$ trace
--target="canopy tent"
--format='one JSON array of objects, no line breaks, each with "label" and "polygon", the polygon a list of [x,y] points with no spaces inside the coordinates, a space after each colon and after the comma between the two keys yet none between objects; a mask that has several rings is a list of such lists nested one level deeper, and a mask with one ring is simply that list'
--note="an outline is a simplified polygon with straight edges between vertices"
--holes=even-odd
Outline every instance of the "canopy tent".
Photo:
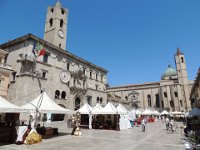
[{"label": "canopy tent", "polygon": [[82,114],[90,114],[92,109],[92,107],[87,103],[85,103],[78,111]]},{"label": "canopy tent", "polygon": [[151,112],[153,113],[151,114],[156,115],[160,115],[160,113],[156,110],[155,110]]},{"label": "canopy tent", "polygon": [[175,111],[170,113],[172,115],[183,115],[183,112]]},{"label": "canopy tent", "polygon": [[118,114],[118,111],[117,110],[111,102],[109,102],[103,109],[99,111],[99,114]]},{"label": "canopy tent", "polygon": [[7,100],[0,96],[0,113],[18,113],[26,111],[17,106],[7,101]]},{"label": "canopy tent", "polygon": [[66,109],[60,106],[51,99],[46,93],[47,92],[42,92],[39,96],[30,102],[20,107],[23,109],[28,110],[31,112],[36,112],[36,111],[40,113],[46,113],[63,114],[72,114],[73,112],[73,111]]},{"label": "canopy tent", "polygon": [[104,108],[98,103],[97,102],[96,106],[93,107],[91,111],[92,114],[99,114],[99,112]]},{"label": "canopy tent", "polygon": [[164,110],[159,114],[164,115],[169,115],[170,113],[165,110]]},{"label": "canopy tent", "polygon": [[196,108],[192,108],[194,109],[190,110],[188,116],[200,116],[200,109]]},{"label": "canopy tent", "polygon": [[128,114],[128,112],[126,108],[121,104],[119,104],[116,108],[118,112],[118,114]]},{"label": "canopy tent", "polygon": [[147,109],[140,114],[142,115],[152,115],[152,111],[148,109]]}]

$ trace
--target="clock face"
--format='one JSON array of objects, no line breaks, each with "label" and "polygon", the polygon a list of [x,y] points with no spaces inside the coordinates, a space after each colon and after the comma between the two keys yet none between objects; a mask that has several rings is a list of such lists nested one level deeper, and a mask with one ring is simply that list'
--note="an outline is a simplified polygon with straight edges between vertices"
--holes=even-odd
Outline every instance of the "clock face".
[{"label": "clock face", "polygon": [[59,29],[58,34],[60,38],[64,38],[64,33],[61,29],[60,31]]},{"label": "clock face", "polygon": [[70,73],[65,71],[62,71],[60,74],[60,80],[64,83],[70,82],[69,81],[71,77]]}]

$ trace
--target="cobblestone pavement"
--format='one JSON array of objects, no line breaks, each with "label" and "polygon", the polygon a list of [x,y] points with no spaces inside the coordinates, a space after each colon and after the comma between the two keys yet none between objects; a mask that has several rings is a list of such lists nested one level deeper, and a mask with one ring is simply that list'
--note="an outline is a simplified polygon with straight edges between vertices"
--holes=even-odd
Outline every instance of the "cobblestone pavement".
[{"label": "cobblestone pavement", "polygon": [[[48,150],[46,149],[53,150],[83,150],[170,150],[181,150],[184,148],[180,142],[181,133],[176,133],[170,134],[166,132],[165,128],[165,124],[159,121],[152,123],[148,123],[146,128],[146,132],[142,132],[140,127],[134,127],[131,129],[127,129],[122,131],[102,130],[94,130],[81,129],[82,136],[74,136],[70,135],[72,129],[67,127],[66,122],[59,122],[48,124],[46,122],[45,126],[59,127],[59,132],[63,132],[59,136],[52,138],[48,139],[44,139],[41,143],[30,145],[18,145],[12,144],[10,145],[0,146],[0,150]],[[178,125],[181,126],[180,122]]]}]

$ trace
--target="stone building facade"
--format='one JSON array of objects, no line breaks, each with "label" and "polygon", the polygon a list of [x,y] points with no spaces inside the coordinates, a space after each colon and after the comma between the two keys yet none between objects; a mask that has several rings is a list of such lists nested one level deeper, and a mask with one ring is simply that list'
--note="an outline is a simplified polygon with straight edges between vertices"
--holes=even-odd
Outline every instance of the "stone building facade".
[{"label": "stone building facade", "polygon": [[176,54],[174,56],[175,60],[176,70],[171,67],[171,65],[169,65],[167,69],[161,77],[161,81],[141,84],[126,85],[124,86],[110,87],[107,89],[108,95],[108,99],[116,103],[121,103],[125,105],[130,110],[134,108],[146,109],[146,108],[159,110],[160,111],[164,109],[168,110],[169,111],[186,111],[190,109],[191,107],[189,97],[193,81],[188,81],[187,71],[185,59],[184,55],[180,50],[178,47]]},{"label": "stone building facade", "polygon": [[199,67],[197,74],[197,75],[194,81],[194,84],[193,84],[191,92],[190,97],[192,108],[196,108],[195,107],[200,109],[200,69]]},{"label": "stone building facade", "polygon": [[8,98],[8,90],[10,82],[10,75],[12,75],[13,69],[12,71],[12,66],[6,63],[6,61],[8,53],[7,51],[0,49],[0,96],[5,97],[3,98]]},{"label": "stone building facade", "polygon": [[93,107],[98,101],[104,106],[107,102],[107,95],[106,91],[107,81],[107,70],[83,59],[65,50],[67,31],[67,18],[68,10],[61,7],[60,1],[53,7],[49,7],[47,13],[47,18],[45,26],[44,40],[34,35],[30,34],[20,37],[16,39],[0,45],[0,48],[9,52],[7,56],[7,63],[12,65],[13,69],[12,76],[10,76],[9,99],[14,103],[20,105],[28,103],[39,95],[44,89],[48,95],[61,106],[71,110],[76,110],[81,107],[84,103],[88,102]]}]

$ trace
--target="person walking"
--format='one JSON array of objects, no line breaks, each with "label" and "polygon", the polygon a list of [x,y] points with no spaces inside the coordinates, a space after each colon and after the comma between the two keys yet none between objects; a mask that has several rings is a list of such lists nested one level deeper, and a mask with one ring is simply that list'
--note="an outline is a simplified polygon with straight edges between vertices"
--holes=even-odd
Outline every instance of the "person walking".
[{"label": "person walking", "polygon": [[145,132],[146,120],[144,117],[141,122],[142,130],[144,132]]}]

